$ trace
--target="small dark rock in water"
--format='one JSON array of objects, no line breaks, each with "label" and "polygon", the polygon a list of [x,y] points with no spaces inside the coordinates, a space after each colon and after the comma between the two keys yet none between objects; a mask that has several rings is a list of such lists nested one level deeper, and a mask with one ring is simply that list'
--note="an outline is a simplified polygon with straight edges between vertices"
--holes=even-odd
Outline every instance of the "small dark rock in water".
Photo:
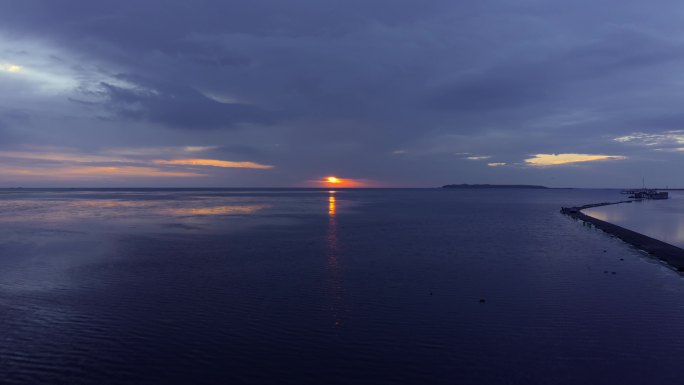
[{"label": "small dark rock in water", "polygon": [[614,271],[613,270],[612,275],[615,275],[617,273]]},{"label": "small dark rock in water", "polygon": [[624,258],[620,258],[620,261],[624,261]]},{"label": "small dark rock in water", "polygon": [[433,294],[432,290],[430,293],[431,297]]},{"label": "small dark rock in water", "polygon": [[608,252],[606,251],[608,250],[603,250],[604,253]]},{"label": "small dark rock in water", "polygon": [[485,299],[481,299],[480,298],[479,303],[485,303]]}]

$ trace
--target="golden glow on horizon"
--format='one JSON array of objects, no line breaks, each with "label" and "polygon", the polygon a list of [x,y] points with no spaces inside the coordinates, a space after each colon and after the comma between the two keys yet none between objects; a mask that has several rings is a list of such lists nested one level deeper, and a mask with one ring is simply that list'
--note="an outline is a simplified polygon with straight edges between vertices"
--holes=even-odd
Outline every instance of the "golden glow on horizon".
[{"label": "golden glow on horizon", "polygon": [[270,169],[274,166],[261,164],[253,162],[243,161],[227,161],[211,159],[196,159],[191,159],[161,160],[152,161],[156,164],[169,165],[201,166],[206,166],[226,168],[239,168],[262,169]]},{"label": "golden glow on horizon", "polygon": [[354,188],[365,187],[373,183],[365,179],[352,179],[344,178],[333,176],[326,176],[322,178],[314,180],[309,180],[305,181],[304,186],[312,187],[335,188]]},{"label": "golden glow on horizon", "polygon": [[607,160],[619,160],[626,159],[626,156],[614,155],[602,155],[586,154],[568,153],[566,154],[536,154],[531,158],[525,160],[526,164],[534,166],[551,166],[578,163]]}]

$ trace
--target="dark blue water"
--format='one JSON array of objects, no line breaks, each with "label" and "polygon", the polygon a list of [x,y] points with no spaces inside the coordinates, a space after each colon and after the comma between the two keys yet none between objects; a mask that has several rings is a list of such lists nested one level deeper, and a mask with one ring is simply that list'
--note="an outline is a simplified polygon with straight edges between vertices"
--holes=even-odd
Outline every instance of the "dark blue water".
[{"label": "dark blue water", "polygon": [[[666,200],[651,200],[635,201],[631,203],[599,207],[583,210],[586,214],[618,225],[649,236],[684,249],[684,191],[669,191],[670,198]],[[614,201],[624,200],[626,196],[618,196],[616,193]]]},{"label": "dark blue water", "polygon": [[4,190],[0,195],[0,375],[2,384],[480,384],[681,384],[684,355],[684,283],[680,275],[621,242],[558,213],[560,207],[610,200],[616,192],[596,190],[434,190],[362,190],[329,192],[314,190],[46,190],[38,191]]}]

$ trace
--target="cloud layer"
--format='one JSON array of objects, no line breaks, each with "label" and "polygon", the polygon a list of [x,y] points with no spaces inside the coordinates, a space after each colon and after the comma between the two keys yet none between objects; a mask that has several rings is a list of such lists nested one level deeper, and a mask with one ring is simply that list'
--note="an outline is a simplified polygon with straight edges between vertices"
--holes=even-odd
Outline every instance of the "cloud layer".
[{"label": "cloud layer", "polygon": [[[42,171],[49,166],[61,171],[60,184],[78,184],[82,166],[96,173],[96,185],[138,185],[143,174],[157,172],[154,183],[169,185],[246,186],[299,186],[333,175],[385,186],[433,186],[451,183],[525,183],[561,186],[628,186],[647,174],[654,183],[673,186],[683,179],[681,142],[684,119],[680,109],[684,33],[678,16],[684,5],[672,0],[659,1],[658,6],[630,0],[586,1],[429,1],[390,0],[337,2],[324,0],[227,2],[218,0],[113,2],[26,0],[5,6],[0,14],[0,151],[4,152],[0,186],[57,184]],[[551,159],[549,154],[561,154],[582,167],[536,167]],[[59,153],[63,159],[47,159]],[[186,148],[202,149],[194,154]]]}]

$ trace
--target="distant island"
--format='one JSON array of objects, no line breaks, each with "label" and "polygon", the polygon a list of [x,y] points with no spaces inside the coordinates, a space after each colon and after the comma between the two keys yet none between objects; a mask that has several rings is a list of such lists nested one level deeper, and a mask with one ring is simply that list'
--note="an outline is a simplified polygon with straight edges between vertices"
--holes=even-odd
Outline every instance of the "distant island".
[{"label": "distant island", "polygon": [[503,185],[481,184],[451,184],[442,186],[442,188],[470,189],[484,188],[493,189],[548,189],[548,187],[536,185]]}]

